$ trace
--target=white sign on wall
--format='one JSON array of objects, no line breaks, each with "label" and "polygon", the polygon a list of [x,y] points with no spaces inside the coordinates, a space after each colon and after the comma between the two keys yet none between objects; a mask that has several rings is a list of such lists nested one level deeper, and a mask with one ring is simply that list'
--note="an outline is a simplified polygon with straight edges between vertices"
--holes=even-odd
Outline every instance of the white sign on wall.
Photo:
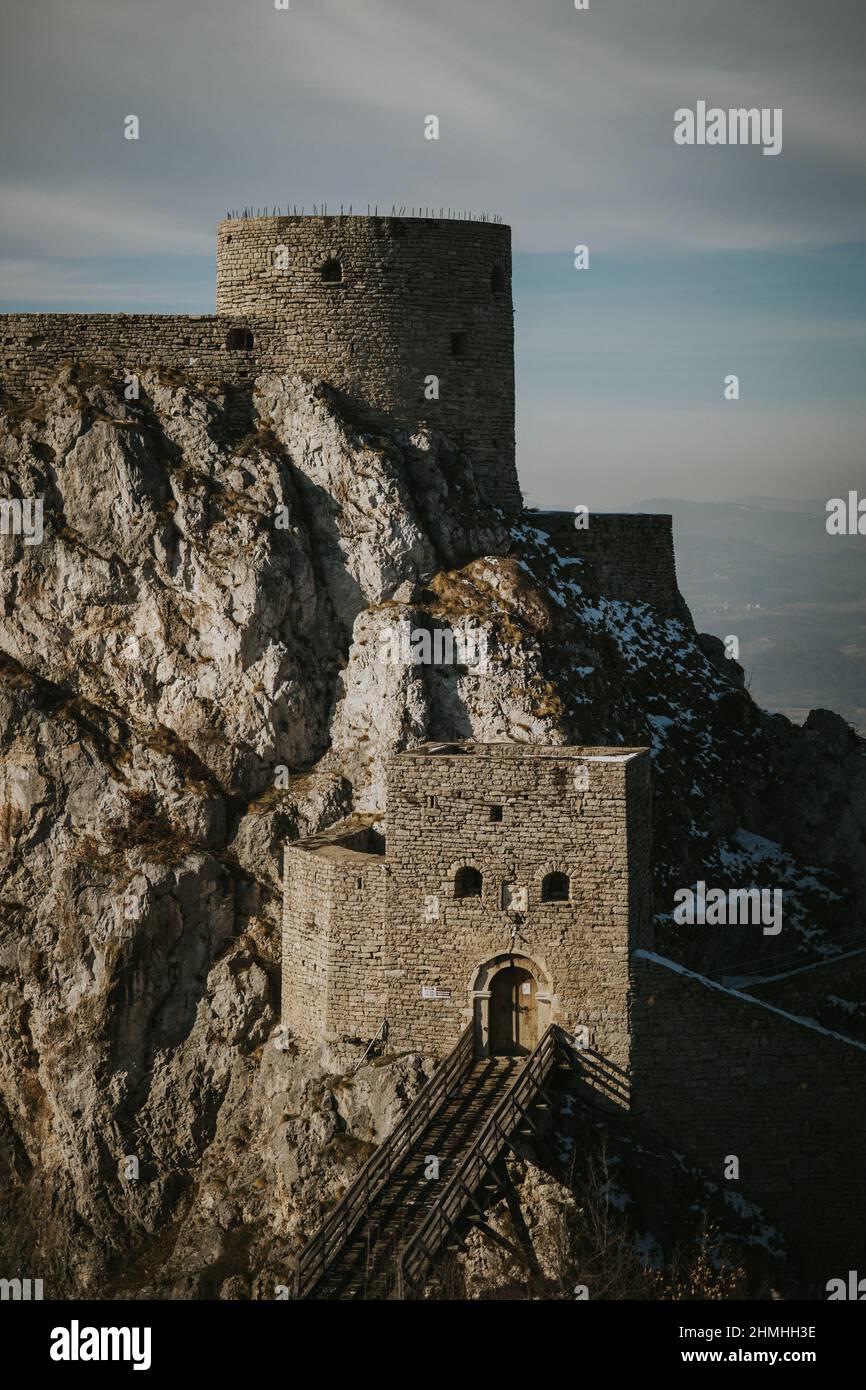
[{"label": "white sign on wall", "polygon": [[452,993],[450,989],[436,986],[422,986],[421,993],[421,998],[425,1000],[450,1000]]},{"label": "white sign on wall", "polygon": [[528,894],[526,886],[520,886],[514,883],[503,882],[501,886],[501,909],[526,913],[528,904]]}]

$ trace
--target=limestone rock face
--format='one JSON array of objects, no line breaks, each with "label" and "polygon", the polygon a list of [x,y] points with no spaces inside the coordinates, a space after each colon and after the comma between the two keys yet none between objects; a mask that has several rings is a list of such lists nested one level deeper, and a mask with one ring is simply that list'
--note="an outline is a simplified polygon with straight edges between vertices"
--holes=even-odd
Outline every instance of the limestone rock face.
[{"label": "limestone rock face", "polygon": [[[426,608],[394,602],[366,610],[356,619],[348,662],[340,678],[339,695],[333,718],[331,758],[348,770],[355,787],[357,810],[383,810],[385,757],[428,739],[565,743],[567,728],[554,701],[546,709],[536,696],[544,684],[542,659],[536,635],[528,628],[521,643],[514,644],[495,610],[489,610],[491,595],[487,581],[506,575],[512,561],[492,558],[483,562],[484,583],[479,577],[480,562],[469,566],[455,576],[457,592],[441,599],[434,591]],[[439,645],[444,652],[450,639],[457,661],[438,665],[418,660],[427,647],[435,653],[436,632],[446,635]]]},{"label": "limestone rock face", "polygon": [[33,547],[9,542],[2,573],[2,648],[24,667],[136,723],[162,726],[182,739],[232,794],[245,795],[271,784],[273,764],[307,767],[326,750],[335,677],[344,666],[354,621],[361,611],[480,552],[504,550],[508,541],[493,512],[481,504],[470,470],[429,435],[390,441],[359,434],[335,411],[325,387],[295,379],[265,378],[260,381],[258,429],[238,452],[226,443],[219,405],[185,388],[143,378],[148,407],[117,399],[104,388],[58,383],[46,398],[44,424],[0,425],[0,486],[45,500],[45,543]]},{"label": "limestone rock face", "polygon": [[[733,858],[774,863],[811,928],[834,924],[866,882],[864,745],[829,715],[814,715],[803,731],[759,711],[722,662],[710,660],[687,624],[582,590],[572,569],[528,526],[507,531],[477,487],[471,464],[441,436],[409,431],[378,435],[354,421],[325,384],[270,375],[256,382],[254,427],[244,439],[230,438],[224,398],[185,381],[143,377],[141,401],[67,371],[30,415],[0,415],[0,496],[44,499],[43,543],[0,536],[0,1250],[3,1274],[45,1278],[47,1295],[274,1297],[297,1246],[417,1092],[432,1061],[411,1056],[360,1062],[357,1046],[326,1055],[309,1038],[274,1047],[278,1011],[280,846],[359,810],[382,810],[385,755],[432,738],[650,745],[654,755],[657,912],[663,932],[673,886],[721,876]],[[438,636],[466,639],[450,661],[416,660]]]}]

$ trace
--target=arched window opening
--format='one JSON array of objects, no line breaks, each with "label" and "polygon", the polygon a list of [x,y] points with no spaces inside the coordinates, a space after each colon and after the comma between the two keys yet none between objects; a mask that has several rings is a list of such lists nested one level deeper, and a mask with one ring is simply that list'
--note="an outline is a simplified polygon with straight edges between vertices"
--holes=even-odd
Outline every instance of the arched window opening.
[{"label": "arched window opening", "polygon": [[465,357],[468,344],[468,337],[467,332],[460,332],[455,332],[451,334],[451,347],[452,355],[459,357]]},{"label": "arched window opening", "polygon": [[229,330],[226,341],[227,348],[232,351],[252,351],[254,342],[253,333],[249,328],[236,327]]},{"label": "arched window opening", "polygon": [[570,896],[570,881],[566,874],[559,872],[553,872],[546,875],[542,881],[541,896],[543,902],[561,902],[568,901]]},{"label": "arched window opening", "polygon": [[343,276],[341,263],[338,259],[330,258],[321,266],[321,278],[324,283],[338,283],[342,282]]},{"label": "arched window opening", "polygon": [[495,264],[491,270],[490,285],[492,291],[496,293],[504,292],[506,288],[506,278],[505,273],[501,266]]},{"label": "arched window opening", "polygon": [[455,878],[455,898],[463,899],[480,897],[482,892],[482,874],[472,866],[465,866],[457,871]]}]

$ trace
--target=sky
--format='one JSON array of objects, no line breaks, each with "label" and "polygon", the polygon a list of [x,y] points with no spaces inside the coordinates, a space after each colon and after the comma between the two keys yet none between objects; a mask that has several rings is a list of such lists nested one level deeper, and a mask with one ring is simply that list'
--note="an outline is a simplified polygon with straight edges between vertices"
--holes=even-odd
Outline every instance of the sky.
[{"label": "sky", "polygon": [[[866,4],[858,0],[592,0],[583,12],[569,0],[293,0],[285,11],[258,0],[6,0],[0,92],[4,137],[0,162],[0,310],[214,312],[214,228],[227,209],[247,205],[440,205],[498,213],[513,228],[519,472],[528,501],[540,505],[613,507],[656,495],[725,500],[745,494],[810,499],[862,486],[866,347]],[[754,146],[686,147],[674,143],[674,111],[701,102],[720,107],[782,108],[783,146],[774,158]],[[740,377],[740,400],[724,400],[724,377]],[[440,140],[423,139],[428,114],[440,117]],[[123,139],[128,114],[139,117],[140,140]],[[573,267],[577,244],[589,245],[589,269]]]}]

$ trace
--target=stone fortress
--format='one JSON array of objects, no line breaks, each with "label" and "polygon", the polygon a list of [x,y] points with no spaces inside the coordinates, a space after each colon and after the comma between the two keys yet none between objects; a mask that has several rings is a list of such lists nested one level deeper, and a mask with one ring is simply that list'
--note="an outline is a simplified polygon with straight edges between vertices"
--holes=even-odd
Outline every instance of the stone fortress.
[{"label": "stone fortress", "polygon": [[[514,447],[514,373],[510,227],[472,220],[352,216],[269,216],[224,219],[217,233],[216,315],[20,314],[3,316],[0,386],[15,393],[48,381],[62,361],[74,359],[134,372],[161,367],[184,372],[211,385],[228,386],[230,396],[251,389],[257,374],[270,371],[323,377],[368,419],[439,427],[466,447],[489,498],[509,511],[520,509]],[[438,378],[438,399],[428,397],[431,376]]]},{"label": "stone fortress", "polygon": [[[678,965],[653,951],[650,930],[650,765],[649,750],[452,744],[414,748],[390,757],[384,818],[357,816],[284,850],[282,1022],[301,1037],[369,1042],[386,1022],[392,1045],[444,1056],[471,1022],[478,1055],[526,1055],[550,1021],[586,1033],[587,1080],[622,1112],[650,1114],[666,1137],[720,1180],[726,1154],[740,1157],[743,1193],[755,1197],[815,1259],[834,1261],[816,1272],[821,1279],[862,1261],[861,1164],[866,1138],[862,1106],[850,1104],[866,1083],[866,1047]],[[677,586],[670,516],[595,514],[583,531],[571,512],[523,512],[515,465],[513,324],[510,228],[483,220],[342,216],[230,217],[218,227],[216,315],[10,314],[0,318],[0,401],[37,395],[66,364],[98,368],[122,382],[128,373],[174,372],[222,393],[228,437],[250,422],[256,376],[277,371],[323,378],[354,418],[374,426],[440,430],[470,458],[480,493],[509,519],[548,533],[559,554],[580,559],[583,588],[691,622]]]},{"label": "stone fortress", "polygon": [[[106,370],[122,382],[128,373],[176,372],[224,394],[226,419],[236,435],[249,427],[255,378],[266,372],[295,373],[328,381],[354,416],[369,423],[439,429],[469,454],[480,490],[509,516],[519,515],[522,503],[515,462],[514,328],[511,283],[511,228],[496,222],[453,218],[342,215],[229,217],[217,227],[216,315],[88,314],[17,313],[0,315],[0,399],[30,397],[45,389],[63,366],[75,363]],[[587,530],[575,530],[573,513],[527,514],[553,536],[560,553],[584,559],[584,578],[610,598],[649,602],[680,617],[685,609],[677,588],[670,516],[596,514]]]}]

